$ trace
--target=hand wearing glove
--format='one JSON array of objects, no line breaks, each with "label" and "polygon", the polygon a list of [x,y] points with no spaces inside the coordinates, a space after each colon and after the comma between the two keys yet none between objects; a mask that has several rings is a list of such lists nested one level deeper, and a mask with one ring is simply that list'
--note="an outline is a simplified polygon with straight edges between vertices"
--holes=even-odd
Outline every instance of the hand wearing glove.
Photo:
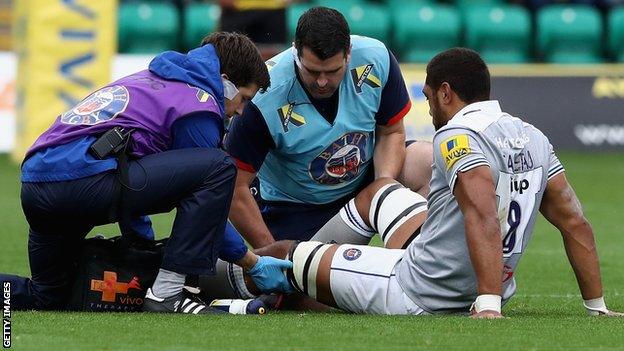
[{"label": "hand wearing glove", "polygon": [[257,261],[247,272],[250,276],[256,285],[262,292],[269,293],[293,293],[293,289],[287,280],[283,270],[292,268],[292,262],[268,256],[257,256]]}]

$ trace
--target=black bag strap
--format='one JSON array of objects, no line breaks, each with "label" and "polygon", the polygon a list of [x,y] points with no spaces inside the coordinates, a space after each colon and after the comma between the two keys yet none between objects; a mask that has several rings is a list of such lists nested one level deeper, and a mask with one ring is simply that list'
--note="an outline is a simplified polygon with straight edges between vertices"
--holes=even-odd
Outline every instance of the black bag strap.
[{"label": "black bag strap", "polygon": [[118,135],[122,137],[123,144],[113,150],[113,154],[117,156],[118,165],[117,166],[116,182],[114,190],[115,194],[110,211],[109,217],[112,222],[117,220],[121,234],[125,240],[133,241],[142,240],[138,234],[131,228],[131,217],[130,208],[128,205],[129,197],[129,191],[135,190],[130,187],[129,166],[130,151],[128,147],[130,143],[130,136],[133,130],[127,130],[117,127]]},{"label": "black bag strap", "polygon": [[117,202],[118,224],[120,231],[124,238],[134,241],[141,239],[135,231],[131,227],[131,216],[128,204],[129,198],[128,194],[130,190],[129,185],[129,157],[126,145],[118,157],[118,161],[117,176],[119,187],[117,198]]}]

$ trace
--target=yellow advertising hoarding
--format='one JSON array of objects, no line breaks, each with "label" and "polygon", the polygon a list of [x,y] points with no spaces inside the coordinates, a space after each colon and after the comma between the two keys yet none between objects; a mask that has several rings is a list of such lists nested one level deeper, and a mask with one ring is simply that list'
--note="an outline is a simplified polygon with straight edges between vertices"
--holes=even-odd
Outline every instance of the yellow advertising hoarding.
[{"label": "yellow advertising hoarding", "polygon": [[16,160],[21,160],[27,149],[42,132],[46,130],[59,114],[70,108],[93,90],[109,82],[111,61],[116,49],[116,0],[22,0],[15,3],[15,31],[15,47],[18,57],[16,116],[16,143],[13,154]]},{"label": "yellow advertising hoarding", "polygon": [[404,117],[404,121],[406,132],[408,139],[424,140],[431,141],[434,134],[434,130],[429,112],[428,104],[422,92],[425,79],[425,67],[416,65],[401,65],[402,74],[410,96],[412,106],[408,114]]}]

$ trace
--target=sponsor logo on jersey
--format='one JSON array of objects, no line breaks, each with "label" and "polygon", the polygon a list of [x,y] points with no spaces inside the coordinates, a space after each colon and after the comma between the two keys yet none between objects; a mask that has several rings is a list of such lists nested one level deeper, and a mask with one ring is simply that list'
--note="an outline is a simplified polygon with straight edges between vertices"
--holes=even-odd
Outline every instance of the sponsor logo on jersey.
[{"label": "sponsor logo on jersey", "polygon": [[350,71],[353,81],[355,89],[358,94],[362,92],[362,85],[366,84],[373,88],[377,88],[381,87],[381,83],[380,79],[371,73],[374,66],[374,64],[368,64],[366,65],[358,66]]},{"label": "sponsor logo on jersey", "polygon": [[454,163],[463,158],[471,153],[471,151],[467,135],[458,135],[447,139],[440,144],[441,153],[445,162],[447,169],[450,169]]},{"label": "sponsor logo on jersey", "polygon": [[289,104],[279,108],[277,111],[280,118],[281,122],[284,132],[289,132],[289,124],[293,124],[294,126],[299,127],[305,124],[306,122],[304,117],[294,112],[293,110],[294,104]]},{"label": "sponsor logo on jersey", "polygon": [[353,261],[357,259],[361,256],[362,253],[361,250],[360,250],[356,248],[349,248],[343,252],[343,256],[345,259],[349,261]]},{"label": "sponsor logo on jersey", "polygon": [[103,88],[93,93],[73,107],[72,109],[62,114],[60,120],[63,124],[80,125],[94,125],[108,121],[114,118],[126,109],[129,99],[129,94],[127,89],[123,86],[116,85]]},{"label": "sponsor logo on jersey", "polygon": [[368,135],[360,132],[352,132],[345,134],[332,143],[313,160],[309,166],[309,173],[314,180],[325,185],[335,185],[350,181],[357,177],[360,173],[361,164],[369,159],[365,153],[368,137]]},{"label": "sponsor logo on jersey", "polygon": [[530,186],[530,182],[526,179],[517,180],[513,178],[510,182],[510,192],[512,193],[516,192],[520,194],[522,194],[527,190],[528,190]]}]

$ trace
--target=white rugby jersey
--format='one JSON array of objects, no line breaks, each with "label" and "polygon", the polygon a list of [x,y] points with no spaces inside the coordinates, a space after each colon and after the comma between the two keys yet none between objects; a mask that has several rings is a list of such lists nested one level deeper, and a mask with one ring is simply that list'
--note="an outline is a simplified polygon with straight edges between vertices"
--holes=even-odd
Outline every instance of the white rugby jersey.
[{"label": "white rugby jersey", "polygon": [[563,171],[563,167],[556,156],[546,136],[535,127],[501,111],[498,101],[484,101],[468,105],[456,114],[446,126],[437,131],[433,141],[434,155],[433,173],[430,183],[429,212],[420,234],[407,249],[404,257],[397,267],[397,277],[401,286],[414,302],[430,313],[445,313],[467,311],[477,296],[477,284],[475,272],[471,263],[465,236],[464,219],[453,193],[458,173],[483,165],[489,166],[495,183],[504,254],[503,301],[508,300],[514,294],[516,286],[513,274],[531,236],[540,204],[548,179]]}]

